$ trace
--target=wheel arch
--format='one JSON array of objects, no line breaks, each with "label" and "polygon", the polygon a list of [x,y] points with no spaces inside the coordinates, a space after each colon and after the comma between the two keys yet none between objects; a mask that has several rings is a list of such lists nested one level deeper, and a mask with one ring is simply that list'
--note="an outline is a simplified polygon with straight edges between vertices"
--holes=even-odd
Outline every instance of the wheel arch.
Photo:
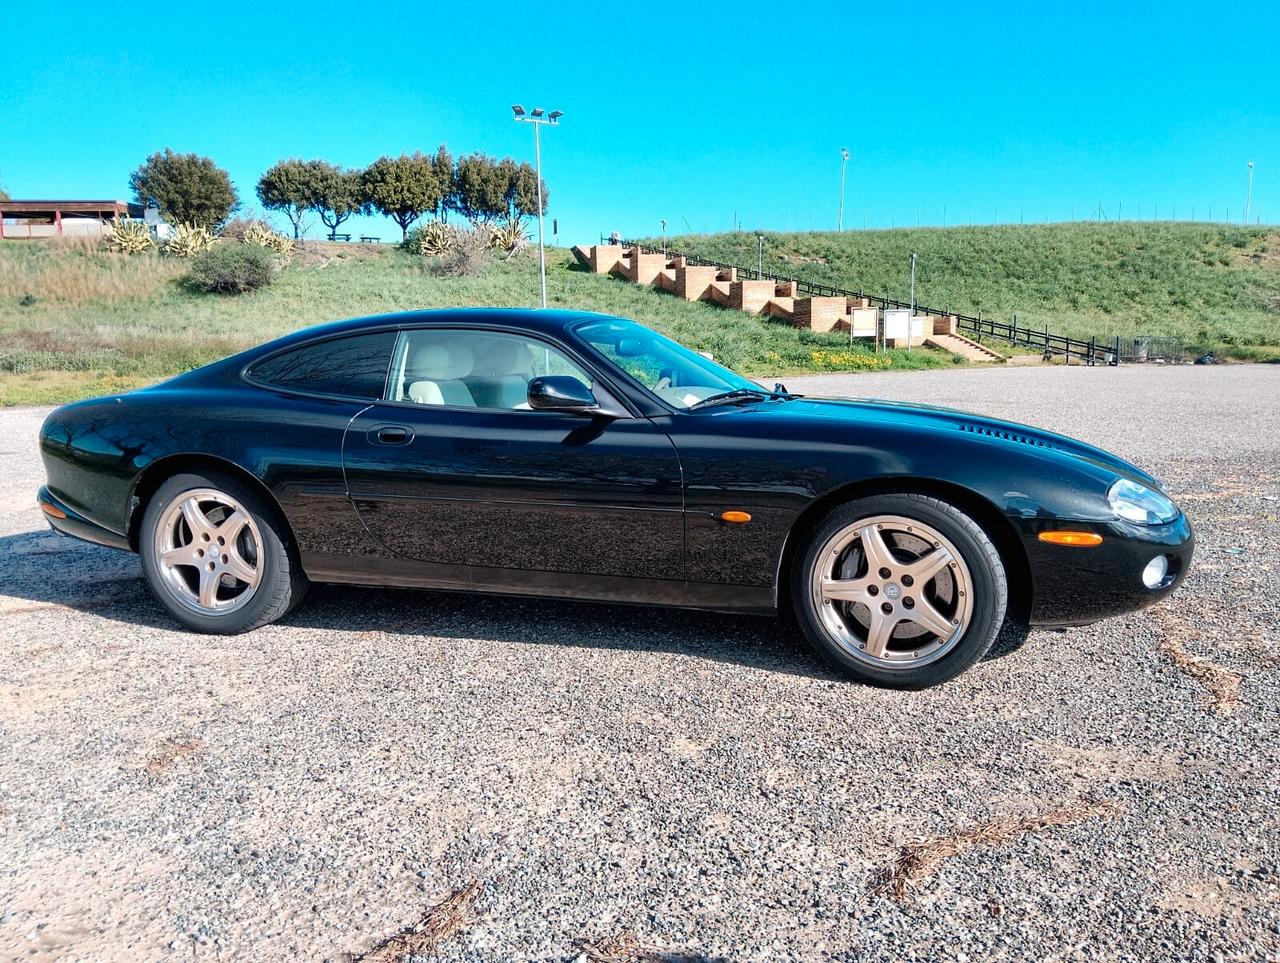
[{"label": "wheel arch", "polygon": [[1017,621],[1027,623],[1032,608],[1033,592],[1030,563],[1020,538],[1012,524],[996,506],[980,493],[955,483],[920,477],[884,477],[848,483],[823,494],[805,507],[788,531],[779,560],[775,586],[776,601],[780,611],[788,611],[792,567],[801,553],[808,537],[831,510],[844,503],[862,497],[886,494],[917,494],[931,496],[950,503],[970,516],[988,535],[1000,556],[1008,581],[1008,615]]},{"label": "wheel arch", "polygon": [[134,551],[138,551],[141,525],[149,501],[165,481],[177,474],[210,472],[229,477],[244,484],[258,494],[273,512],[287,535],[290,549],[296,551],[296,540],[288,520],[273,493],[258,477],[232,461],[217,456],[196,453],[166,455],[145,467],[135,482],[129,500],[129,514],[127,532],[130,545]]}]

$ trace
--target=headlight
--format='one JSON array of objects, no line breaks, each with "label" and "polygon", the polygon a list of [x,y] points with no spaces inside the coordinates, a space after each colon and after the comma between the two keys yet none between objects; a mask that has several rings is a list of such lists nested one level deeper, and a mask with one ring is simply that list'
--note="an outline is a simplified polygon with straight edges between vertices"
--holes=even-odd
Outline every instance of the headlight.
[{"label": "headlight", "polygon": [[1117,516],[1131,522],[1148,525],[1164,524],[1172,521],[1178,517],[1178,510],[1171,500],[1160,493],[1127,479],[1120,479],[1113,484],[1108,493],[1108,503]]}]

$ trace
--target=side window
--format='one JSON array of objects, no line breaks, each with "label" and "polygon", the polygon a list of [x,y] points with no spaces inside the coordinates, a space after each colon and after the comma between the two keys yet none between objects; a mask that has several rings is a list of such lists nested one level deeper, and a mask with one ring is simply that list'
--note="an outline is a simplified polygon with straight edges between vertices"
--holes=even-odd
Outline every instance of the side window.
[{"label": "side window", "polygon": [[340,337],[307,345],[272,356],[254,366],[249,373],[254,380],[280,388],[370,400],[382,399],[396,334],[390,331],[375,334]]},{"label": "side window", "polygon": [[417,404],[513,410],[527,410],[528,383],[534,378],[549,375],[567,375],[577,378],[590,388],[592,383],[589,375],[557,349],[539,340],[522,336],[482,331],[435,329],[420,329],[402,333],[394,355],[389,400],[413,402]]}]

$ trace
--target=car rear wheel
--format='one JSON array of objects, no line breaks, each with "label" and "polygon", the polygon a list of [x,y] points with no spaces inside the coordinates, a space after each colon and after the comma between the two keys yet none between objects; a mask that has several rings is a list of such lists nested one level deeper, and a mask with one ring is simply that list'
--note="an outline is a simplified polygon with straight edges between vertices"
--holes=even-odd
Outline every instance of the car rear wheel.
[{"label": "car rear wheel", "polygon": [[865,682],[893,688],[922,688],[950,680],[980,659],[991,648],[1004,618],[1008,593],[1006,576],[997,550],[980,526],[955,506],[935,498],[913,494],[868,496],[842,505],[827,516],[813,534],[793,571],[792,597],[798,620],[815,650],[833,666]]},{"label": "car rear wheel", "polygon": [[257,493],[231,478],[186,474],[167,479],[149,501],[143,517],[139,545],[145,576],[155,596],[183,624],[200,632],[226,634],[244,632],[281,618],[304,595],[307,582],[289,549],[290,539],[285,523]]}]

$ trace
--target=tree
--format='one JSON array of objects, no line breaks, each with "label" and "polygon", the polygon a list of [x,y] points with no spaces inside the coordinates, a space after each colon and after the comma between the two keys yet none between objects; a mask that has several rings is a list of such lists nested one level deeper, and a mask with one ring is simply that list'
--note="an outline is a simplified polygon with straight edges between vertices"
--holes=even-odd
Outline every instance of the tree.
[{"label": "tree", "polygon": [[299,239],[301,220],[306,211],[315,207],[319,167],[324,161],[280,160],[262,175],[256,187],[257,196],[266,210],[280,211],[288,218],[293,227],[295,239]]},{"label": "tree", "polygon": [[[507,215],[510,220],[518,216],[536,216],[538,212],[538,178],[535,169],[526,162],[520,164],[510,173],[505,197],[508,205]],[[542,214],[546,212],[549,201],[549,194],[544,181],[542,185]]]},{"label": "tree", "polygon": [[432,160],[432,167],[440,188],[440,199],[437,205],[436,212],[437,219],[443,221],[446,217],[448,211],[454,207],[456,186],[453,160],[446,147],[443,143],[438,149]]},{"label": "tree", "polygon": [[208,158],[193,153],[178,154],[169,148],[150,156],[130,177],[130,185],[138,204],[158,207],[163,216],[172,223],[189,223],[206,227],[212,230],[218,228],[238,206],[238,196],[228,173]]},{"label": "tree", "polygon": [[337,165],[317,160],[315,188],[312,207],[319,215],[331,235],[336,233],[340,225],[351,216],[365,212],[369,205],[365,190],[365,172],[353,170],[344,170]]},{"label": "tree", "polygon": [[455,209],[470,221],[489,221],[502,216],[507,210],[506,194],[509,178],[508,173],[502,169],[502,163],[482,153],[478,152],[459,159],[457,163],[455,178]]},{"label": "tree", "polygon": [[381,157],[364,172],[363,181],[370,204],[381,213],[393,219],[402,228],[402,237],[407,239],[408,227],[423,214],[437,209],[442,197],[441,186],[432,167],[432,159],[416,151],[413,155],[402,155],[397,158]]}]

